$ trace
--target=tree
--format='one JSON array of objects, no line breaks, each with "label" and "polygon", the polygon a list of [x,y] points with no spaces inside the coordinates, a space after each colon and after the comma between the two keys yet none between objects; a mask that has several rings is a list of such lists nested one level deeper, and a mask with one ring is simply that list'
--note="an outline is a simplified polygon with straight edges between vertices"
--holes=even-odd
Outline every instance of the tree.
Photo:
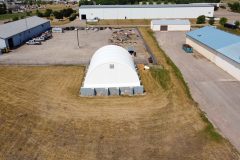
[{"label": "tree", "polygon": [[197,22],[195,23],[200,24],[204,24],[206,20],[204,15],[200,15],[202,16],[197,17]]},{"label": "tree", "polygon": [[50,17],[53,11],[51,10],[53,9],[46,9],[44,15],[44,17]]},{"label": "tree", "polygon": [[240,22],[239,21],[235,21],[235,23],[234,23],[236,27],[239,27],[240,26]]},{"label": "tree", "polygon": [[1,3],[3,4],[0,4],[0,14],[6,14],[7,13],[7,9],[5,3]]},{"label": "tree", "polygon": [[210,18],[208,22],[210,25],[213,25],[215,21],[214,18]]},{"label": "tree", "polygon": [[70,15],[74,12],[72,8],[66,8],[68,9],[63,9],[62,12],[64,17],[67,17],[72,16]]},{"label": "tree", "polygon": [[54,11],[53,14],[56,19],[63,19],[63,12],[61,11]]},{"label": "tree", "polygon": [[223,27],[225,23],[226,24],[228,20],[227,18],[223,17],[221,19],[220,17],[219,25],[220,23]]},{"label": "tree", "polygon": [[44,16],[43,13],[38,10],[36,10],[36,15],[39,17],[43,17]]},{"label": "tree", "polygon": [[240,14],[240,2],[236,2],[231,4],[230,2],[228,5],[230,7],[231,11],[235,12],[239,12]]}]

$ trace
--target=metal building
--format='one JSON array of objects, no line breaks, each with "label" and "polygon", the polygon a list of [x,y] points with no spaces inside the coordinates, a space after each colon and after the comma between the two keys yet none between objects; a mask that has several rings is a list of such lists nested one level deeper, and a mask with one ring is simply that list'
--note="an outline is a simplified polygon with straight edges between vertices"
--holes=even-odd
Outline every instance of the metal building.
[{"label": "metal building", "polygon": [[154,31],[189,31],[191,27],[190,28],[190,24],[189,20],[181,20],[177,19],[175,20],[152,20],[151,23],[151,29]]},{"label": "metal building", "polygon": [[24,43],[28,40],[39,35],[50,28],[50,21],[42,18],[36,17],[38,16],[34,16],[32,17],[31,17],[8,23],[6,24],[0,25],[0,47],[1,49],[6,48],[14,48]]},{"label": "metal building", "polygon": [[238,80],[240,80],[240,37],[220,30],[210,26],[207,26],[200,29],[195,30],[187,33],[186,38],[186,43],[190,45],[197,51],[211,61],[224,70],[230,74]]},{"label": "metal building", "polygon": [[135,90],[138,94],[141,87],[140,81],[134,65],[133,59],[126,49],[115,45],[107,45],[97,50],[93,56],[87,71],[83,85],[81,89],[81,95],[87,95],[91,94],[102,95],[115,95],[124,94],[133,95]]},{"label": "metal building", "polygon": [[81,5],[79,9],[79,14],[80,20],[84,20],[85,19],[89,20],[98,19],[154,19],[175,18],[196,18],[201,15],[204,15],[208,17],[213,17],[214,10],[214,6],[213,5],[205,4],[168,4],[164,5]]}]

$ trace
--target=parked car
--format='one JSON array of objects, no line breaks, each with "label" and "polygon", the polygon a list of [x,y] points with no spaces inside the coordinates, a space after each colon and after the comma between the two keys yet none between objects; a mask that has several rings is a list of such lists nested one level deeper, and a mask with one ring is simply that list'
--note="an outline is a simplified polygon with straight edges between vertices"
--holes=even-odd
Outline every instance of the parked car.
[{"label": "parked car", "polygon": [[44,40],[46,39],[42,36],[38,37],[32,39],[38,42],[46,41]]},{"label": "parked car", "polygon": [[25,43],[28,45],[41,45],[41,42],[39,41],[33,40],[29,40],[29,41]]}]

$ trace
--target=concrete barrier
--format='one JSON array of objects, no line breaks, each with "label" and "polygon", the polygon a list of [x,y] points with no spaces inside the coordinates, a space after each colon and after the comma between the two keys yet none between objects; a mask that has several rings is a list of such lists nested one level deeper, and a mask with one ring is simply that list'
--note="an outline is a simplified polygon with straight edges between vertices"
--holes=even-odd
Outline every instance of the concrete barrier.
[{"label": "concrete barrier", "polygon": [[95,90],[92,88],[87,88],[81,87],[80,91],[80,95],[83,96],[95,96]]},{"label": "concrete barrier", "polygon": [[143,86],[135,86],[137,87],[133,87],[134,96],[135,95],[142,95],[144,93],[144,89]]},{"label": "concrete barrier", "polygon": [[108,90],[108,88],[95,88],[96,95],[99,96],[108,96],[109,95]]},{"label": "concrete barrier", "polygon": [[120,92],[119,88],[115,87],[112,87],[108,89],[109,91],[109,95],[112,96],[119,96]]},{"label": "concrete barrier", "polygon": [[125,95],[132,96],[133,94],[133,88],[129,87],[120,87],[120,95]]}]

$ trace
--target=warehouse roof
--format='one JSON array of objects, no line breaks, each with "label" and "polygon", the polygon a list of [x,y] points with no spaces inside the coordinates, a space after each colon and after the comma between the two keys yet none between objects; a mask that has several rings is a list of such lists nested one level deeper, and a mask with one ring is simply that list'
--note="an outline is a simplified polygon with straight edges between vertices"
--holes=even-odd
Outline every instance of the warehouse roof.
[{"label": "warehouse roof", "polygon": [[153,20],[150,22],[154,25],[190,25],[190,24],[189,20],[181,20],[178,19],[174,20]]},{"label": "warehouse roof", "polygon": [[237,62],[238,63],[240,63],[240,37],[236,35],[231,34],[220,30],[210,26],[207,26],[200,29],[195,30],[187,33],[187,37],[188,36],[213,49],[220,53]]},{"label": "warehouse roof", "polygon": [[27,30],[38,26],[47,22],[49,22],[50,21],[36,16],[32,16],[32,17],[27,18],[12,22],[6,24],[0,25],[0,38],[8,38],[12,36],[20,33]]},{"label": "warehouse roof", "polygon": [[158,5],[81,5],[80,8],[166,8],[183,7],[213,7],[213,5],[209,4],[162,4]]}]

